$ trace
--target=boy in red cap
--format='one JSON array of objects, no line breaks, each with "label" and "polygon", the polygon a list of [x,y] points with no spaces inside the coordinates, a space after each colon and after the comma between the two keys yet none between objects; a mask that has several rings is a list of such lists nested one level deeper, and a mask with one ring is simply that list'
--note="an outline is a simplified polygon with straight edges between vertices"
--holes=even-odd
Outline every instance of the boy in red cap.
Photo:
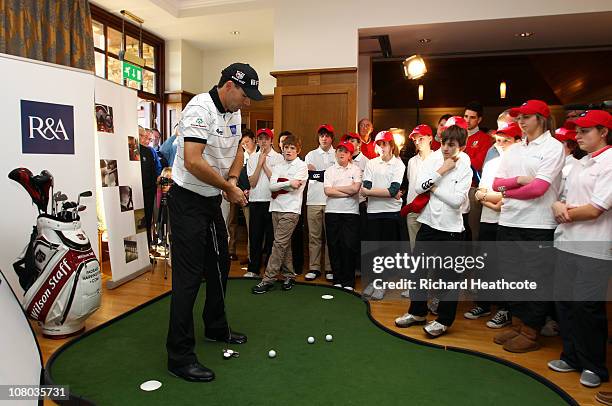
[{"label": "boy in red cap", "polygon": [[305,162],[308,166],[309,175],[306,204],[307,208],[307,217],[309,240],[309,271],[305,276],[306,281],[312,281],[321,275],[324,260],[326,280],[333,281],[328,250],[325,241],[325,224],[324,217],[327,198],[323,190],[324,174],[325,170],[335,163],[335,151],[332,145],[334,138],[334,127],[329,124],[321,124],[317,131],[319,147],[306,155]]},{"label": "boy in red cap", "polygon": [[330,253],[330,257],[335,286],[342,287],[348,290],[354,290],[356,261],[360,258],[359,253],[359,230],[360,226],[359,217],[359,191],[361,187],[362,173],[361,169],[351,161],[354,147],[350,141],[343,141],[336,146],[336,163],[325,171],[324,191],[327,196],[325,212],[325,219],[327,235],[327,242]]},{"label": "boy in red cap", "polygon": [[249,193],[249,205],[250,209],[249,226],[249,256],[250,260],[245,277],[259,277],[260,269],[263,255],[270,257],[273,239],[272,219],[269,209],[271,197],[270,186],[270,179],[274,166],[282,162],[284,157],[272,148],[273,132],[269,129],[265,128],[257,131],[256,139],[260,149],[251,156],[247,162],[247,175],[251,189]]},{"label": "boy in red cap", "polygon": [[374,139],[372,139],[371,134],[373,130],[373,126],[371,121],[366,118],[362,118],[358,123],[358,131],[361,138],[361,152],[369,159],[375,159],[378,155],[376,151],[376,143]]}]

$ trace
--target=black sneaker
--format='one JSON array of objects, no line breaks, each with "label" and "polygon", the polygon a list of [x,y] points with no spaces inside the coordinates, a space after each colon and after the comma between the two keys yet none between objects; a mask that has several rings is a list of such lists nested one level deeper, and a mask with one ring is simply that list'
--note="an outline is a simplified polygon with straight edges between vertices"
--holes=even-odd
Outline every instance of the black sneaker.
[{"label": "black sneaker", "polygon": [[262,294],[266,293],[270,290],[272,290],[274,285],[273,283],[261,281],[261,282],[256,285],[252,288],[252,293],[255,294]]},{"label": "black sneaker", "polygon": [[473,320],[477,319],[481,317],[490,315],[491,313],[490,311],[486,310],[479,306],[476,306],[464,314],[465,318]]},{"label": "black sneaker", "polygon": [[292,289],[295,282],[293,278],[289,278],[285,279],[281,286],[282,290],[287,291]]}]

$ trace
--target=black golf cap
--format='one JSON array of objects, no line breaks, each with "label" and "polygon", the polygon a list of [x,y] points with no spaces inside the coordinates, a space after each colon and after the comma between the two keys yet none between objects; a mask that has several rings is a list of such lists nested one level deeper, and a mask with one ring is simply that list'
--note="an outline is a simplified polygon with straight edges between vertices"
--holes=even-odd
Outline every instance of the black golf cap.
[{"label": "black golf cap", "polygon": [[239,63],[234,63],[222,70],[222,79],[232,80],[236,84],[242,88],[245,93],[250,99],[258,101],[264,98],[258,89],[259,81],[257,73],[249,64]]}]

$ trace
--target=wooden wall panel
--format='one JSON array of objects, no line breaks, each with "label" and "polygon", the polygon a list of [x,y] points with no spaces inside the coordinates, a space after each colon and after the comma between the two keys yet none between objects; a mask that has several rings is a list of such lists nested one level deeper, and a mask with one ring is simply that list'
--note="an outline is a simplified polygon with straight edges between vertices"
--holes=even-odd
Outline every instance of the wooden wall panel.
[{"label": "wooden wall panel", "polygon": [[318,145],[316,130],[321,123],[328,123],[334,126],[338,135],[350,131],[355,131],[357,116],[357,74],[355,68],[339,68],[337,69],[277,72],[271,72],[277,79],[274,98],[274,127],[277,134],[285,130],[291,131],[302,138],[303,147],[301,155],[303,156]]}]

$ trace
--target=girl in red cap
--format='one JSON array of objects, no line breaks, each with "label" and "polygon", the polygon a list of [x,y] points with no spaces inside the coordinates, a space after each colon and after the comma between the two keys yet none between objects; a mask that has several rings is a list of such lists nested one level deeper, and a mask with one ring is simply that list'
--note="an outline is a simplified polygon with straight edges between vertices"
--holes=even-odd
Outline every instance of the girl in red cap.
[{"label": "girl in red cap", "polygon": [[560,197],[552,206],[554,216],[559,225],[555,233],[554,244],[558,251],[555,273],[555,294],[557,312],[563,341],[563,350],[559,359],[547,363],[550,368],[558,372],[581,371],[580,383],[588,387],[598,387],[602,381],[609,381],[606,357],[608,325],[606,314],[606,296],[612,260],[612,187],[612,115],[602,110],[592,110],[575,120],[576,128],[576,140],[580,148],[588,153],[573,166]]},{"label": "girl in red cap", "polygon": [[[398,158],[399,150],[390,131],[381,131],[376,136],[375,141],[381,152],[380,156],[368,161],[363,176],[363,184],[361,192],[368,200],[367,206],[369,241],[399,241],[405,239],[405,229],[400,216],[400,211],[402,203],[400,188],[405,170],[405,164]],[[363,294],[377,300],[381,300],[385,292],[379,289],[374,290],[371,285],[365,288]]]},{"label": "girl in red cap", "polygon": [[552,137],[553,124],[549,109],[545,102],[538,100],[529,100],[519,107],[511,109],[510,116],[518,116],[518,122],[525,135],[521,143],[517,143],[503,155],[492,189],[502,193],[504,199],[500,214],[497,241],[503,241],[498,252],[499,272],[505,280],[516,281],[528,279],[537,283],[538,289],[530,293],[529,300],[518,301],[515,296],[526,292],[512,292],[514,296],[505,298],[512,301],[509,307],[513,317],[511,330],[495,335],[494,342],[501,345],[506,351],[521,353],[537,350],[540,346],[538,340],[539,332],[551,310],[550,287],[554,269],[554,252],[552,247],[541,242],[551,241],[557,224],[549,207],[557,198],[561,181],[561,172],[565,160],[562,144]]}]

